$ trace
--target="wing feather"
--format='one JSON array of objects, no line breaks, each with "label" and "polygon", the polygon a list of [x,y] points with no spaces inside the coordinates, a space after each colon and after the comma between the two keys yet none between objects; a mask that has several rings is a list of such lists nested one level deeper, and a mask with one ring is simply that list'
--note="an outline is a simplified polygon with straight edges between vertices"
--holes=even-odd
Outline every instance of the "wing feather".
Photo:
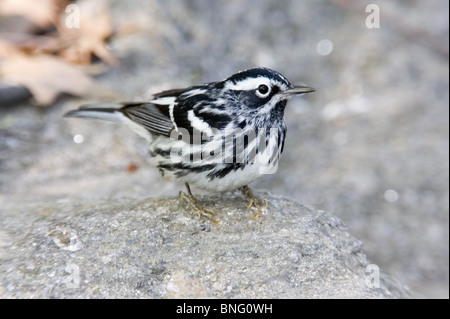
[{"label": "wing feather", "polygon": [[171,131],[174,127],[173,123],[167,115],[160,111],[158,107],[154,104],[150,103],[144,103],[142,104],[124,105],[120,110],[123,114],[152,133],[159,135],[170,136]]}]

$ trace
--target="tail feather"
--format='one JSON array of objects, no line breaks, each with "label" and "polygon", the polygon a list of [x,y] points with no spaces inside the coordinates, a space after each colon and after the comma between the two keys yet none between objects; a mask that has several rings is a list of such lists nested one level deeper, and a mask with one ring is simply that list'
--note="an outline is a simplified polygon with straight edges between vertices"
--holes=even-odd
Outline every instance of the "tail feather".
[{"label": "tail feather", "polygon": [[[124,113],[122,110],[125,105],[121,105],[118,107],[86,106],[81,108],[77,110],[70,111],[63,116],[65,117],[69,117],[86,118],[100,120],[117,123],[124,124],[137,134],[143,137],[151,142],[152,138],[150,131],[142,125],[135,122],[126,115]],[[126,106],[141,105],[142,103],[131,103]]]},{"label": "tail feather", "polygon": [[65,117],[69,117],[88,118],[107,121],[112,122],[119,123],[123,121],[123,113],[117,108],[90,107],[84,107],[86,108],[81,108],[77,110],[70,111],[63,116]]}]

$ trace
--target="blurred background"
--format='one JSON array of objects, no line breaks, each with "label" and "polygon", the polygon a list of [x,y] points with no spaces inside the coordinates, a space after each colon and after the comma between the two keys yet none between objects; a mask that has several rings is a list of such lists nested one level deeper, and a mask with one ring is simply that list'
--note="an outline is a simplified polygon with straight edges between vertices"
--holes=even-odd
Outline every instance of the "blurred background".
[{"label": "blurred background", "polygon": [[351,233],[361,240],[368,258],[385,272],[408,286],[420,296],[431,298],[449,298],[449,2],[440,0],[374,1],[330,0],[190,1],[126,1],[0,0],[0,205],[50,199],[77,198],[81,200],[117,198],[176,197],[181,186],[163,180],[147,156],[147,144],[126,128],[99,122],[61,118],[65,112],[93,101],[132,101],[150,99],[152,92],[220,80],[240,70],[256,66],[265,66],[279,71],[294,84],[305,84],[316,88],[316,93],[293,99],[285,110],[288,129],[287,143],[276,175],[265,175],[252,187],[290,198],[310,207],[331,212],[346,223]]}]

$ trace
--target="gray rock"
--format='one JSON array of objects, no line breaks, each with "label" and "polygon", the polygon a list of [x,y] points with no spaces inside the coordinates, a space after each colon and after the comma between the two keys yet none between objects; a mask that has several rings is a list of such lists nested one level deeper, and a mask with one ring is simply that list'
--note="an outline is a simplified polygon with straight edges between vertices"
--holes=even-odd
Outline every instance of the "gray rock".
[{"label": "gray rock", "polygon": [[407,298],[412,296],[409,290],[379,272],[377,265],[369,265],[360,242],[347,232],[346,226],[337,218],[323,211],[315,211],[290,200],[265,193],[263,197],[269,201],[270,207],[265,209],[257,221],[252,220],[255,212],[245,209],[246,201],[238,193],[200,197],[203,204],[216,211],[219,223],[215,224],[209,220],[192,215],[186,203],[175,198],[135,200],[129,198],[104,201],[87,201],[63,200],[22,202],[19,198],[0,199],[0,298]]}]

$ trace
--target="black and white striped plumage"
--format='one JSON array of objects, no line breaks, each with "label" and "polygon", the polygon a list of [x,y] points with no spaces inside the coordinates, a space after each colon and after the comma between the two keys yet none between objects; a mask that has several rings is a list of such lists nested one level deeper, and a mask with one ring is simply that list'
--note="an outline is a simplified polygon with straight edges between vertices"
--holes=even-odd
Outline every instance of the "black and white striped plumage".
[{"label": "black and white striped plumage", "polygon": [[[265,173],[264,169],[268,164],[275,165],[282,151],[286,134],[286,124],[284,118],[284,109],[289,98],[296,94],[312,92],[312,88],[292,86],[287,79],[278,72],[265,68],[254,68],[237,73],[224,80],[186,88],[166,91],[154,95],[153,101],[141,103],[126,103],[114,108],[107,108],[90,106],[66,113],[70,117],[83,117],[107,120],[126,124],[134,131],[148,140],[150,144],[150,152],[163,176],[177,179],[203,189],[213,191],[223,191],[232,190],[245,186]],[[266,162],[248,158],[250,153],[257,156],[261,146],[265,146],[268,155]],[[183,160],[174,160],[173,150],[182,145],[186,146]],[[245,135],[243,147],[236,147],[237,141],[241,135]],[[219,155],[214,160],[206,159],[205,150],[211,154]],[[248,138],[256,135],[262,138],[265,145],[260,144],[261,140]],[[195,139],[196,134],[204,134]],[[226,138],[233,133],[234,137]],[[187,133],[191,137],[186,139]]]}]

